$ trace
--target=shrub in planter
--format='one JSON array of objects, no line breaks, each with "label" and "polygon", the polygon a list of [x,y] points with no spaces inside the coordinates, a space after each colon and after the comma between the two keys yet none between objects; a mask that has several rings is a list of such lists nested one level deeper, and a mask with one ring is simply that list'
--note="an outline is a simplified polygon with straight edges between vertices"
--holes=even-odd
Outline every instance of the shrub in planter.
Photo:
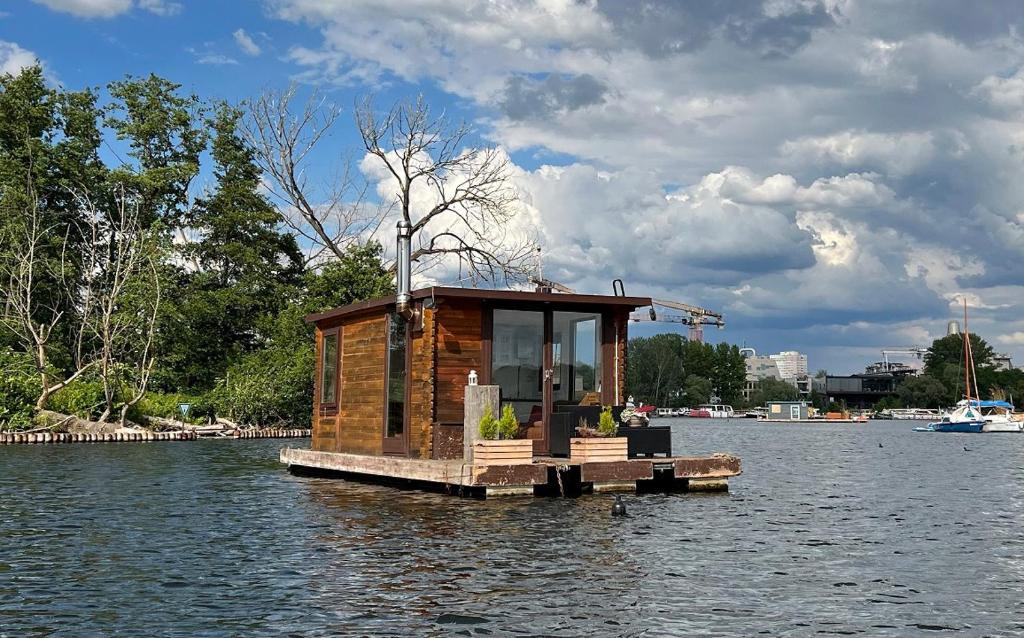
[{"label": "shrub in planter", "polygon": [[616,435],[618,429],[618,425],[613,417],[611,405],[603,408],[599,418],[598,430],[602,436],[608,437],[612,437]]},{"label": "shrub in planter", "polygon": [[501,418],[498,425],[498,433],[501,439],[507,440],[516,438],[520,427],[518,419],[511,404],[506,404],[503,409]]},{"label": "shrub in planter", "polygon": [[490,406],[486,408],[479,425],[480,438],[474,443],[473,456],[474,462],[482,464],[511,465],[532,463],[533,441],[529,439],[514,439],[519,429],[519,422],[511,405],[506,405],[502,411],[501,419],[495,419]]},{"label": "shrub in planter", "polygon": [[500,424],[498,420],[494,417],[492,409],[489,404],[486,408],[479,425],[479,433],[481,438],[485,440],[496,440],[499,438]]},{"label": "shrub in planter", "polygon": [[617,425],[612,415],[611,407],[605,407],[601,413],[597,430],[587,427],[576,428],[581,436],[570,438],[570,456],[572,460],[583,462],[600,462],[625,461],[628,457],[628,442],[626,438],[615,436],[617,432]]}]

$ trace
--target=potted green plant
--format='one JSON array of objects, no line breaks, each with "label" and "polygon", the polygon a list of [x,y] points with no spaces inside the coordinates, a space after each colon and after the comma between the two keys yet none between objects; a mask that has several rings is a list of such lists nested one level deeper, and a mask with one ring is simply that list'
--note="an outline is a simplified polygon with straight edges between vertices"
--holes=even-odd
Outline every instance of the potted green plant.
[{"label": "potted green plant", "polygon": [[570,460],[578,462],[605,462],[624,461],[628,459],[628,438],[616,436],[619,427],[612,415],[612,410],[610,406],[605,406],[600,414],[597,428],[592,428],[583,419],[577,429],[578,436],[570,439]]},{"label": "potted green plant", "polygon": [[490,465],[515,465],[533,463],[533,442],[529,439],[516,439],[520,425],[513,408],[510,404],[506,404],[502,410],[501,419],[495,418],[489,405],[486,409],[479,423],[479,437],[474,444],[473,453],[474,463]]}]

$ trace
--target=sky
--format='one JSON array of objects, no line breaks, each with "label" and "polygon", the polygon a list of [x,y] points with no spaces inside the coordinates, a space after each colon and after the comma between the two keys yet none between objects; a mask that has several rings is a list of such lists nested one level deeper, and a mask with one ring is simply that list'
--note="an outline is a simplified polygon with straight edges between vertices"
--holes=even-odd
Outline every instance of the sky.
[{"label": "sky", "polygon": [[[886,347],[930,345],[969,301],[972,329],[1024,365],[1024,3],[946,0],[725,0],[718,2],[556,0],[475,2],[338,0],[188,1],[152,0],[9,0],[0,5],[0,72],[12,72],[39,59],[51,81],[72,89],[102,85],[126,75],[160,74],[205,97],[236,101],[298,81],[305,91],[317,88],[348,112],[359,97],[373,93],[381,103],[423,95],[434,109],[474,125],[473,143],[499,146],[510,154],[525,212],[521,221],[536,229],[544,251],[544,275],[582,292],[610,294],[612,278],[623,278],[627,293],[683,301],[723,312],[728,326],[707,336],[770,352],[793,349],[808,353],[810,368],[839,373],[859,372]],[[355,130],[347,125],[338,129],[316,158],[325,167],[356,150]],[[632,335],[679,328],[662,324],[634,324]]]}]

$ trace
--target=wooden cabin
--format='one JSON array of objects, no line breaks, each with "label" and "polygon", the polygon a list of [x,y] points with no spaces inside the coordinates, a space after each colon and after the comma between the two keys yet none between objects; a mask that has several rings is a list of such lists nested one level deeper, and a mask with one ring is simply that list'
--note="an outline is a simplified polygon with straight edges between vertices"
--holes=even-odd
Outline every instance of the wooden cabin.
[{"label": "wooden cabin", "polygon": [[499,385],[501,405],[512,404],[525,435],[534,440],[534,455],[550,455],[552,414],[567,406],[624,404],[628,313],[652,303],[650,298],[434,287],[411,291],[402,302],[392,296],[349,305],[306,317],[315,326],[317,367],[314,393],[312,449],[316,451],[426,459],[462,458],[464,385],[474,370],[481,385]]}]

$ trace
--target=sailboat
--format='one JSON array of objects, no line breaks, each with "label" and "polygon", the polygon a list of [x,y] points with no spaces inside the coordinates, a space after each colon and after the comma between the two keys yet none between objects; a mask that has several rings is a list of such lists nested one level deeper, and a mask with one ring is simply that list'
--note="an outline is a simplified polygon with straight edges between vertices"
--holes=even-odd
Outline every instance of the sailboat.
[{"label": "sailboat", "polygon": [[[952,412],[937,422],[930,423],[926,426],[914,428],[915,431],[972,433],[982,433],[987,421],[981,411],[973,356],[967,319],[967,301],[964,297],[963,361],[964,365],[966,399],[960,401]],[[972,399],[972,389],[974,395]]]}]

